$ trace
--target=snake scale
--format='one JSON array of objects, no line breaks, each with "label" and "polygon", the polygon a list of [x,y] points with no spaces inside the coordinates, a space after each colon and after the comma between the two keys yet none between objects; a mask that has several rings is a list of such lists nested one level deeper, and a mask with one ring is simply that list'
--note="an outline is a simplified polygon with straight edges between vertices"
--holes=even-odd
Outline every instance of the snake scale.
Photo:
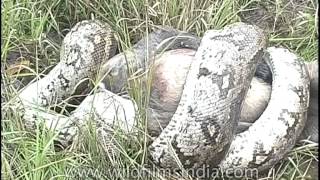
[{"label": "snake scale", "polygon": [[[161,51],[180,47],[197,49],[194,60],[192,61],[178,106],[169,123],[156,139],[149,145],[149,150],[152,160],[161,167],[174,168],[181,167],[195,169],[205,165],[211,168],[218,167],[224,170],[234,168],[257,168],[261,170],[266,170],[283,158],[286,153],[292,149],[305,124],[307,114],[309,98],[309,79],[304,65],[297,56],[285,49],[271,47],[266,49],[267,40],[261,29],[254,26],[241,23],[236,23],[219,30],[208,30],[200,41],[196,38],[172,29],[167,34],[160,30],[141,40],[132,49],[111,58],[115,53],[116,46],[112,30],[108,25],[96,20],[86,20],[75,25],[64,39],[61,49],[60,61],[53,70],[43,78],[29,85],[22,90],[17,101],[12,107],[21,113],[26,125],[29,129],[34,130],[37,123],[43,120],[47,128],[52,129],[58,132],[57,142],[65,146],[77,139],[80,127],[89,119],[94,119],[97,124],[97,132],[99,136],[99,141],[106,144],[106,151],[109,151],[108,145],[113,129],[120,128],[128,133],[134,132],[138,114],[135,102],[130,98],[117,95],[126,84],[127,62],[135,69],[147,69],[153,57]],[[258,64],[264,59],[272,71],[272,90],[270,102],[260,118],[247,130],[239,134],[235,135],[242,105]],[[76,85],[84,79],[102,80],[103,87],[99,87],[97,92],[86,97],[76,110],[69,116],[58,114],[47,109],[52,105],[65,99],[74,93]],[[136,48],[143,45],[147,42],[151,45],[146,48]],[[137,58],[131,62],[126,61],[133,56]],[[109,83],[110,78],[114,80],[115,86]],[[180,37],[186,41],[179,41]]]}]

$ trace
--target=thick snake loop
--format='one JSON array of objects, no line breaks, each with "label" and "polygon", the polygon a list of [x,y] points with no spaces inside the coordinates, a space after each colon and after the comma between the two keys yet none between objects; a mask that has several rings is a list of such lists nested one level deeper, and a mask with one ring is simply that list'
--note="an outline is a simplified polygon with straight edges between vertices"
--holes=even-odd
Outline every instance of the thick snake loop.
[{"label": "thick snake loop", "polygon": [[58,102],[72,95],[77,84],[82,80],[86,78],[94,79],[102,64],[114,55],[115,51],[115,41],[111,29],[107,24],[97,21],[82,21],[74,26],[66,36],[63,41],[61,48],[60,61],[46,76],[35,83],[29,85],[26,89],[21,92],[20,97],[25,99],[22,101],[37,105],[45,107]]},{"label": "thick snake loop", "polygon": [[76,24],[64,38],[61,48],[60,62],[43,78],[27,86],[19,95],[19,102],[14,105],[15,108],[22,112],[26,127],[30,129],[34,129],[37,123],[43,120],[47,128],[59,131],[58,142],[64,146],[68,145],[75,135],[77,127],[76,124],[81,124],[81,120],[88,117],[91,112],[91,108],[87,107],[84,111],[82,107],[77,110],[82,112],[78,119],[76,110],[74,117],[68,117],[58,114],[47,109],[48,107],[60,102],[73,94],[79,82],[87,78],[95,80],[98,71],[100,71],[101,65],[115,54],[115,40],[111,29],[108,24],[103,23],[99,21],[86,20]]},{"label": "thick snake loop", "polygon": [[226,27],[222,30],[218,31],[208,31],[204,36],[198,49],[187,76],[180,102],[176,111],[168,125],[159,136],[152,144],[150,149],[153,160],[162,167],[178,168],[180,166],[175,159],[179,159],[183,167],[196,169],[205,165],[212,167],[216,167],[221,160],[228,149],[233,137],[240,114],[241,105],[247,91],[258,61],[262,56],[263,50],[266,44],[264,36],[261,30],[257,29],[253,26],[238,23]]},{"label": "thick snake loop", "polygon": [[298,137],[301,133],[307,119],[307,114],[309,103],[309,87],[310,83],[306,69],[302,61],[295,55],[286,49],[270,47],[268,48],[264,58],[271,69],[273,78],[271,98],[266,109],[259,119],[246,131],[235,136],[235,137],[225,158],[219,166],[223,169],[257,168],[262,171],[268,169],[280,160],[294,146]]}]

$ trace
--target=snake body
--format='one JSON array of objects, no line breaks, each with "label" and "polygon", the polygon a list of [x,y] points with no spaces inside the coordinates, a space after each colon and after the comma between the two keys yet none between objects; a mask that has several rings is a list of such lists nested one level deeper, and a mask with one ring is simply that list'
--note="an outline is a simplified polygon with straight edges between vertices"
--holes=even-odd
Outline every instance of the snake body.
[{"label": "snake body", "polygon": [[[197,39],[188,43],[171,43],[165,39],[179,39],[182,32],[163,33],[162,38],[143,39],[135,47],[142,46],[151,39],[151,45],[148,50],[142,49],[143,53],[138,52],[137,62],[130,62],[134,69],[146,69],[149,62],[143,62],[167,48],[183,47],[197,49],[195,57],[191,64],[178,107],[169,123],[157,138],[153,142],[149,148],[153,161],[161,167],[175,168],[180,167],[196,169],[202,166],[219,167],[224,170],[230,168],[258,168],[262,170],[269,168],[277,162],[291,149],[305,124],[309,98],[309,80],[304,65],[295,55],[282,48],[269,48],[266,52],[264,59],[272,70],[273,78],[271,100],[265,112],[248,130],[235,136],[236,128],[240,117],[241,107],[258,63],[262,58],[266,44],[266,39],[261,30],[254,26],[241,23],[237,23],[220,30],[209,30],[202,39],[200,46]],[[66,146],[77,137],[79,130],[78,126],[84,125],[86,120],[93,118],[97,123],[97,131],[101,143],[105,143],[108,151],[108,142],[114,128],[119,127],[128,133],[133,132],[137,115],[134,100],[115,95],[124,87],[127,68],[126,64],[127,56],[137,56],[137,48],[114,57],[108,61],[113,55],[115,50],[113,34],[110,27],[98,21],[84,21],[77,24],[66,36],[62,46],[60,63],[44,78],[26,87],[19,95],[20,99],[15,107],[22,110],[27,127],[33,130],[35,125],[42,118],[45,122],[46,127],[56,130],[59,135],[57,141]],[[56,102],[60,102],[72,94],[77,84],[85,78],[99,79],[106,76],[104,85],[107,89],[102,88],[96,93],[88,96],[69,117],[52,113],[46,108]],[[119,85],[112,85],[108,83],[110,79],[115,80]]]},{"label": "snake body", "polygon": [[[94,78],[104,61],[105,61],[114,55],[116,50],[115,41],[111,29],[107,24],[96,21],[82,21],[74,26],[64,39],[61,47],[60,62],[46,76],[35,83],[28,86],[20,95],[24,102],[35,103],[38,105],[45,107],[56,102],[60,102],[73,94],[78,83],[85,78]],[[30,94],[35,94],[35,92],[39,92],[35,96]]]},{"label": "snake body", "polygon": [[227,151],[232,140],[240,113],[241,104],[249,87],[252,78],[254,74],[258,59],[261,59],[266,42],[262,32],[252,26],[248,26],[243,24],[236,24],[233,26],[229,26],[220,31],[208,31],[204,36],[198,49],[187,76],[180,102],[175,113],[168,125],[153,143],[150,148],[153,159],[162,167],[179,168],[174,153],[178,157],[184,167],[197,169],[205,165],[212,165],[212,167],[216,167]]},{"label": "snake body", "polygon": [[266,109],[259,119],[246,131],[237,135],[232,142],[226,158],[221,162],[220,166],[223,170],[229,167],[255,168],[255,167],[262,171],[273,165],[281,159],[294,145],[302,131],[306,121],[309,102],[309,78],[304,65],[298,57],[286,49],[272,47],[267,49],[267,52],[264,59],[270,65],[273,76],[271,98]]}]

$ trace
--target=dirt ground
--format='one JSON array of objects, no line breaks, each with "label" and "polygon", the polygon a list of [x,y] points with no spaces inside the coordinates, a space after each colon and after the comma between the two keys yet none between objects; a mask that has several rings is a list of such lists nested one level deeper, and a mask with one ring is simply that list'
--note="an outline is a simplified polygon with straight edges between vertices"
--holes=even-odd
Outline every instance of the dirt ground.
[{"label": "dirt ground", "polygon": [[311,2],[303,0],[283,0],[278,2],[276,1],[261,1],[253,3],[248,7],[249,11],[240,12],[239,16],[240,16],[242,21],[247,23],[256,25],[263,29],[268,33],[280,33],[284,35],[290,30],[290,26],[295,25],[293,20],[298,14],[300,12],[311,11],[305,8],[307,7],[311,7]]}]

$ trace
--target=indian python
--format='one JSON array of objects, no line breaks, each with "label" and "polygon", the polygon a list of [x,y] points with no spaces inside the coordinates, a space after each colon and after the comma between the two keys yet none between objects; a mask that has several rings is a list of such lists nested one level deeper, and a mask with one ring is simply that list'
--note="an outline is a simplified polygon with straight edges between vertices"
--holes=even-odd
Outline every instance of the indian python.
[{"label": "indian python", "polygon": [[[62,145],[67,146],[78,137],[81,127],[90,119],[96,121],[99,141],[105,145],[105,150],[110,151],[110,137],[115,129],[119,128],[129,134],[137,131],[135,127],[139,115],[136,103],[130,97],[116,95],[126,86],[127,80],[128,64],[135,70],[147,71],[154,62],[155,57],[165,51],[180,48],[194,49],[196,52],[188,71],[182,93],[175,112],[167,112],[161,131],[161,124],[154,128],[148,127],[156,136],[155,140],[150,144],[149,149],[152,160],[161,167],[170,168],[177,168],[181,167],[195,169],[205,166],[212,168],[219,167],[222,171],[234,168],[240,169],[255,168],[262,170],[269,169],[287,154],[291,150],[302,131],[306,121],[309,99],[309,78],[303,62],[294,54],[283,48],[270,47],[266,49],[267,40],[262,30],[255,26],[242,23],[237,23],[227,26],[220,30],[210,30],[205,33],[201,41],[195,36],[169,28],[160,29],[139,41],[132,49],[114,56],[116,49],[116,41],[109,25],[96,20],[86,20],[76,24],[65,37],[61,49],[60,62],[43,78],[32,83],[22,90],[12,107],[16,111],[21,113],[27,128],[31,130],[35,129],[38,123],[43,122],[47,128],[55,130],[58,134],[56,141]],[[265,60],[272,73],[272,89],[270,101],[262,115],[244,132],[236,134],[237,127],[243,102],[257,67],[262,68]],[[77,85],[85,79],[90,79],[96,82],[102,81],[96,91],[85,98],[81,104],[68,116],[56,113],[48,108],[67,99],[75,92]],[[149,116],[150,122],[154,121],[159,118],[152,114],[153,106],[151,98]],[[160,107],[155,103],[154,107]]]}]

